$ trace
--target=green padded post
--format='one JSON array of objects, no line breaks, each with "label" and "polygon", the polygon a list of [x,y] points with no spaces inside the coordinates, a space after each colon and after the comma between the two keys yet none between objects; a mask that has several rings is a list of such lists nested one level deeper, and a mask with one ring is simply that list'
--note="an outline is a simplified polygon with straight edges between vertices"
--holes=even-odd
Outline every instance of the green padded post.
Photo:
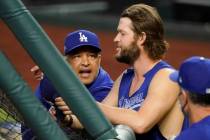
[{"label": "green padded post", "polygon": [[0,50],[0,88],[5,92],[7,96],[12,102],[17,109],[21,114],[26,122],[37,136],[38,136],[39,139],[45,140],[49,139],[50,140],[68,140],[67,136],[64,133],[43,106],[33,94],[32,91],[19,75],[16,72],[12,66]]},{"label": "green padded post", "polygon": [[40,67],[50,80],[61,95],[67,104],[77,116],[83,125],[89,133],[94,139],[101,140],[116,138],[117,134],[114,128],[108,120],[104,116],[96,104],[93,98],[89,93],[85,86],[78,80],[76,76],[55,46],[42,29],[33,17],[20,0],[0,0],[0,17],[4,20],[11,30],[14,33],[25,49],[33,59]]}]

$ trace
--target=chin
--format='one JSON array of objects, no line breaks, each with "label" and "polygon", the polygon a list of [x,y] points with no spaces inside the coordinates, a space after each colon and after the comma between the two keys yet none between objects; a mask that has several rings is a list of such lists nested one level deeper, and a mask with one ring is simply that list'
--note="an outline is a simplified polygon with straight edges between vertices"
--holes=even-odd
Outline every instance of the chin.
[{"label": "chin", "polygon": [[119,54],[118,52],[115,56],[116,59],[121,58],[120,52]]},{"label": "chin", "polygon": [[88,85],[92,83],[94,81],[90,79],[84,79],[82,80],[81,80],[84,85]]},{"label": "chin", "polygon": [[115,56],[119,57],[121,55],[121,51],[120,50],[116,52]]}]

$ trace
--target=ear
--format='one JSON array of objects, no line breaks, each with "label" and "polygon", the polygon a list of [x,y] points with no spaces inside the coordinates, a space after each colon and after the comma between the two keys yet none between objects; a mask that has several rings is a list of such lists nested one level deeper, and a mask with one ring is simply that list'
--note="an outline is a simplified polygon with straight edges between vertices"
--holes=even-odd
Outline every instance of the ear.
[{"label": "ear", "polygon": [[101,54],[98,54],[98,58],[100,64],[101,62]]},{"label": "ear", "polygon": [[142,32],[141,35],[138,36],[138,42],[137,40],[139,46],[140,44],[142,46],[146,40],[146,33],[144,32]]}]

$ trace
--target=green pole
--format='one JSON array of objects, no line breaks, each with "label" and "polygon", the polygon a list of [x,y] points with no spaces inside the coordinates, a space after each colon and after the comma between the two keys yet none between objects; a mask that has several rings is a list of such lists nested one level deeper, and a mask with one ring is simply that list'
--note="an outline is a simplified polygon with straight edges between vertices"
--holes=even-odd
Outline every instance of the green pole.
[{"label": "green pole", "polygon": [[117,134],[114,128],[108,120],[104,116],[96,104],[93,98],[83,84],[78,80],[76,76],[55,46],[42,29],[33,17],[20,0],[0,0],[0,15],[22,44],[25,49],[33,59],[40,67],[50,80],[61,95],[67,104],[78,118],[89,133],[94,139],[101,140],[116,138]]},{"label": "green pole", "polygon": [[68,139],[64,133],[50,115],[43,106],[33,94],[32,91],[19,75],[16,72],[12,66],[0,50],[0,88],[5,92],[7,96],[12,102],[17,109],[19,111],[29,127],[32,128],[33,132],[37,135],[39,139],[45,140],[49,139],[50,140],[68,140]]}]

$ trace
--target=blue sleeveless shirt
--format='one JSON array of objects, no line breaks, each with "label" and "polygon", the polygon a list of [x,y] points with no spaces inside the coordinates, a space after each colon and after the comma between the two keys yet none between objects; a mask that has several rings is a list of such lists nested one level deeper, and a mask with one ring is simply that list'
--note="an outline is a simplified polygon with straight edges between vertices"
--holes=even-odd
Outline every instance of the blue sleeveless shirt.
[{"label": "blue sleeveless shirt", "polygon": [[[158,62],[153,68],[146,73],[144,75],[145,80],[144,81],[138,90],[131,96],[129,96],[130,87],[134,76],[134,70],[132,69],[127,69],[127,71],[123,74],[119,89],[119,95],[118,102],[118,106],[122,108],[132,109],[138,111],[145,99],[147,95],[149,86],[151,81],[154,76],[160,69],[167,68],[172,68],[170,65],[163,61]],[[165,139],[161,134],[157,125],[156,125],[147,133],[139,135],[140,134],[136,134],[136,139],[149,140],[165,140]]]}]

